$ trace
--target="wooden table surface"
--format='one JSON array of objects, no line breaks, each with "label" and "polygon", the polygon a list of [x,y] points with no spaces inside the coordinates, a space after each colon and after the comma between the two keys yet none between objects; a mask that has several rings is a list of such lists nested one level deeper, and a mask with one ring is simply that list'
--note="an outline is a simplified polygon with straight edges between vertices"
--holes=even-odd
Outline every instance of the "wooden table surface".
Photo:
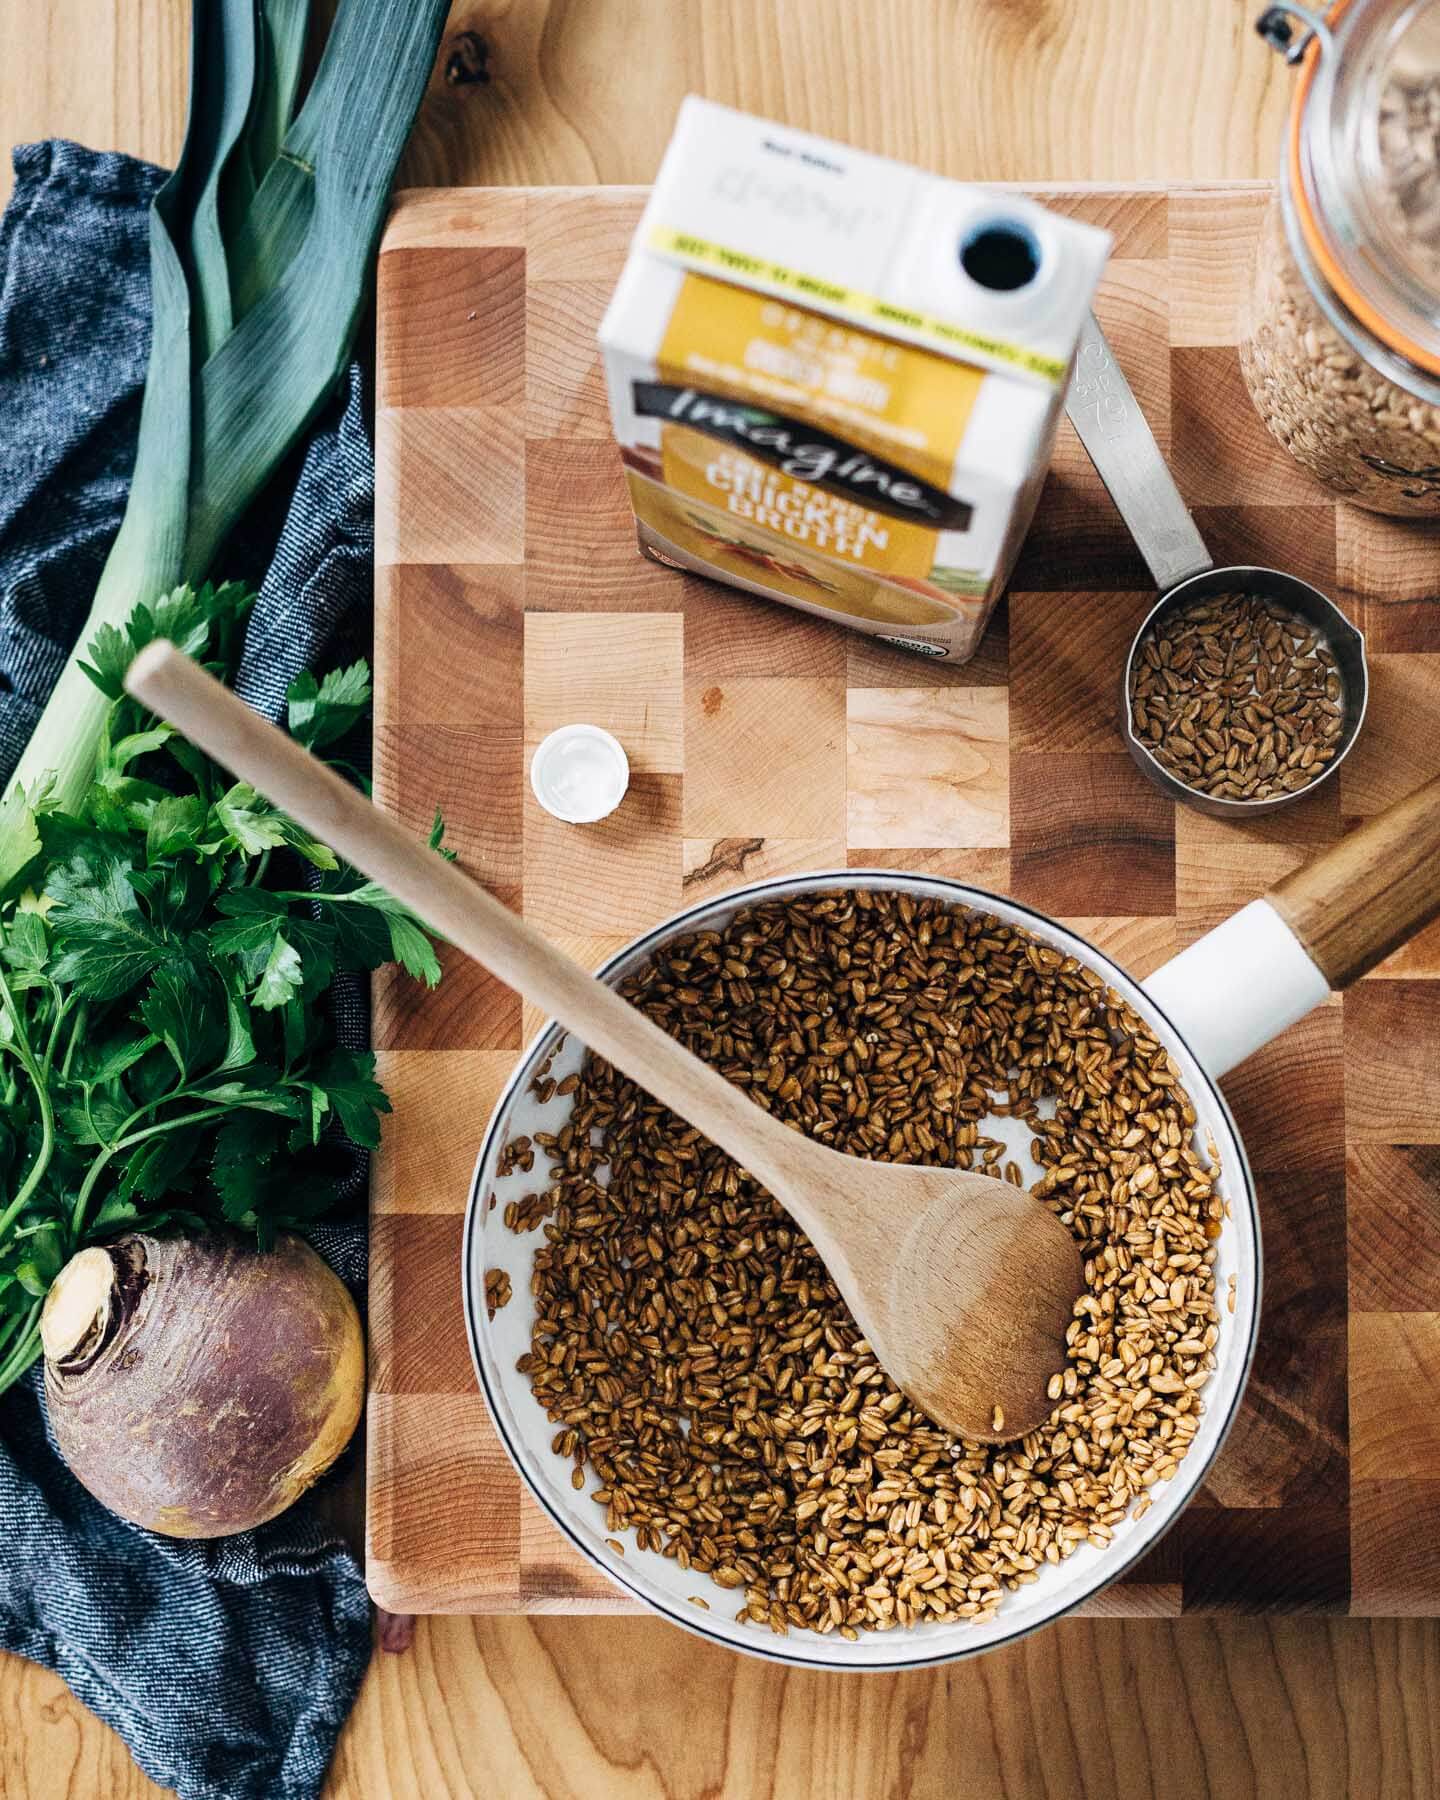
[{"label": "wooden table surface", "polygon": [[[327,1795],[680,1800],[777,1796],[782,1800],[926,1800],[975,1795],[1430,1795],[1440,1787],[1440,1629],[1428,1621],[1073,1621],[980,1662],[908,1676],[855,1679],[796,1673],[728,1656],[655,1621],[423,1619],[408,1651],[378,1654],[332,1770]],[[496,0],[456,5],[403,179],[417,184],[644,182],[651,177],[680,95],[690,89],[964,177],[1003,179],[1213,179],[1270,174],[1288,78],[1250,33],[1251,0],[724,0]],[[165,160],[175,153],[184,117],[186,0],[0,0],[0,140],[60,134]],[[124,1799],[161,1792],[138,1775],[122,1745],[47,1672],[0,1659],[0,1793],[5,1800]]]}]

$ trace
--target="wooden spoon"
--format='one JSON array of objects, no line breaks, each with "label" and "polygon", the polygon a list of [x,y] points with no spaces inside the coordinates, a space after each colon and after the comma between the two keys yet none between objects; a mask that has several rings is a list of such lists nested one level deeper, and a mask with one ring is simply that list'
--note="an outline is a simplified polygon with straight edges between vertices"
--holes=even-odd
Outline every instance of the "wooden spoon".
[{"label": "wooden spoon", "polygon": [[1078,1246],[1056,1216],[1020,1188],[983,1174],[861,1160],[822,1145],[774,1118],[615,992],[564,955],[456,867],[420,846],[409,831],[163,640],[139,653],[125,678],[128,691],[409,906],[443,935],[573,1031],[592,1049],[705,1134],[766,1187],[809,1236],[887,1375],[936,1422],[970,1439],[1007,1442],[1037,1428],[1052,1410],[1046,1384],[1065,1363],[1065,1332],[1083,1284]]}]

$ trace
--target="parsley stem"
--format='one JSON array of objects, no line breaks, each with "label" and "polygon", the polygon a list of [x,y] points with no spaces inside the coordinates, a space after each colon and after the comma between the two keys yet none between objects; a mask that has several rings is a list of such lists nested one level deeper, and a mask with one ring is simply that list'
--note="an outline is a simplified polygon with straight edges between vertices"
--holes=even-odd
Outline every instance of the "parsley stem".
[{"label": "parsley stem", "polygon": [[152,1138],[190,1125],[202,1123],[244,1107],[247,1098],[265,1098],[265,1090],[255,1090],[244,1097],[175,1117],[121,1137],[104,1149],[93,1161],[77,1194],[72,1213],[71,1229],[74,1240],[79,1242],[91,1196],[102,1173],[112,1158],[120,1152]]},{"label": "parsley stem", "polygon": [[48,1078],[51,1069],[61,1027],[68,1013],[71,1002],[69,997],[62,998],[52,984],[52,992],[55,1008],[54,1015],[43,1059],[42,1068]]},{"label": "parsley stem", "polygon": [[0,1394],[12,1386],[32,1364],[40,1349],[39,1316],[42,1302],[37,1301],[27,1315],[21,1315],[27,1325],[16,1345],[0,1364]]},{"label": "parsley stem", "polygon": [[93,1087],[89,1084],[82,1084],[83,1098],[82,1102],[85,1120],[91,1135],[98,1142],[104,1142],[94,1119],[92,1109],[92,1101]]},{"label": "parsley stem", "polygon": [[0,1216],[0,1238],[6,1232],[29,1200],[47,1171],[53,1152],[55,1140],[53,1109],[47,1083],[36,1063],[26,1032],[8,983],[0,972],[0,1003],[11,1022],[14,1032],[13,1048],[35,1090],[41,1121],[41,1143],[35,1159],[18,1192]]},{"label": "parsley stem", "polygon": [[0,1325],[0,1362],[9,1353],[18,1337],[27,1327],[33,1308],[27,1308],[8,1317]]},{"label": "parsley stem", "polygon": [[75,1052],[83,1036],[88,1021],[89,1009],[89,1001],[82,998],[76,1011],[70,1036],[62,1063],[61,1072],[61,1081],[68,1081]]},{"label": "parsley stem", "polygon": [[[159,1107],[194,1097],[203,1097],[205,1093],[204,1083],[215,1078],[213,1072],[201,1078],[198,1083],[183,1084],[133,1110],[125,1119],[119,1129],[114,1142],[106,1147],[110,1150],[118,1149],[136,1124]],[[87,1088],[85,1101],[87,1122],[94,1128],[89,1109],[90,1092]],[[100,1134],[95,1131],[96,1140],[101,1142]],[[228,1101],[227,1105],[242,1104]]]},{"label": "parsley stem", "polygon": [[356,891],[330,891],[322,889],[314,890],[268,890],[274,898],[290,901],[299,901],[329,903],[351,902],[363,905],[373,905],[373,889],[370,899],[362,895],[357,900]]},{"label": "parsley stem", "polygon": [[36,1163],[15,1197],[0,1215],[0,1237],[4,1236],[29,1200],[39,1179],[48,1163],[53,1142],[53,1131],[50,1139],[42,1142],[41,1151],[37,1156]]}]

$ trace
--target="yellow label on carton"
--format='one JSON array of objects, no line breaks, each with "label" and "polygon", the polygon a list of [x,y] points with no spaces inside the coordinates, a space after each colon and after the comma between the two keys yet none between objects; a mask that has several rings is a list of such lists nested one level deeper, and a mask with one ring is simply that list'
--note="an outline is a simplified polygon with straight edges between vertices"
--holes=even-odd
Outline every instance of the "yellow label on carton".
[{"label": "yellow label on carton", "polygon": [[650,248],[685,263],[716,268],[731,281],[757,281],[801,299],[827,304],[874,321],[882,329],[889,325],[925,337],[955,354],[970,350],[1057,385],[1066,377],[1066,363],[1005,340],[857,290],[703,238],[691,233],[660,226],[650,232]]},{"label": "yellow label on carton", "polygon": [[854,589],[855,583],[827,581],[821,561],[910,583],[929,598],[896,594],[882,603],[933,618],[953,610],[958,571],[943,571],[950,593],[931,586],[941,532],[966,529],[972,504],[949,491],[957,454],[985,375],[980,370],[709,278],[688,273],[683,280],[656,353],[657,381],[634,384],[636,412],[659,423],[659,466],[654,477],[704,508],[690,523],[722,521],[726,530],[711,533],[717,554],[730,531],[729,558],[761,565],[748,546],[771,536],[781,542],[762,573],[790,592]]},{"label": "yellow label on carton", "polygon": [[662,378],[825,422],[843,439],[920,476],[941,491],[948,487],[959,447],[985,374],[974,366],[872,334],[798,306],[699,275],[685,275],[656,357]]},{"label": "yellow label on carton", "polygon": [[735,521],[756,526],[845,564],[914,577],[928,576],[934,560],[936,537],[934,530],[895,519],[790,476],[734,448],[681,426],[672,426],[662,432],[662,469],[664,481],[676,490],[726,512]]},{"label": "yellow label on carton", "polygon": [[627,473],[632,502],[644,536],[664,557],[853,623],[860,619],[875,629],[920,631],[952,628],[961,621],[973,621],[981,603],[976,598],[946,595],[920,581],[910,585],[899,574],[882,578],[814,552],[676,490],[631,468]]}]

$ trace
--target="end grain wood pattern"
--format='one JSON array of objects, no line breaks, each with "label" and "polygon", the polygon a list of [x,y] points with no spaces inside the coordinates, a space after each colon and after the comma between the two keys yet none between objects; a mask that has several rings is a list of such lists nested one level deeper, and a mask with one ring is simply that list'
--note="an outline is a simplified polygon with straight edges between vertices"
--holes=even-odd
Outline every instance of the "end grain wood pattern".
[{"label": "end grain wood pattern", "polygon": [[[879,864],[932,872],[1014,895],[1074,924],[1141,975],[1440,765],[1440,610],[1435,533],[1334,506],[1257,426],[1240,385],[1234,323],[1266,188],[1237,185],[1183,190],[1042,190],[1050,205],[1109,227],[1118,240],[1097,310],[1216,554],[1289,567],[1335,594],[1367,634],[1374,676],[1370,723],[1337,782],[1290,811],[1233,826],[1176,808],[1140,777],[1121,747],[1115,718],[1123,651],[1152,597],[1143,563],[1068,426],[1008,597],[974,663],[942,667],[641,559],[609,430],[594,334],[643,200],[640,190],[418,191],[400,199],[380,256],[376,796],[420,831],[439,803],[464,865],[570,951],[593,964],[684,902],[786,870]],[[1440,1443],[1430,1402],[1440,1371],[1440,937],[1434,929],[1233,1073],[1226,1085],[1256,1172],[1265,1224],[1266,1288],[1258,1359],[1239,1422],[1203,1493],[1143,1565],[1091,1605],[1100,1614],[1295,1612],[1440,1615]],[[386,975],[376,986],[375,1024],[383,1075],[395,1102],[373,1184],[368,1573],[375,1596],[394,1611],[629,1611],[631,1603],[567,1546],[522,1492],[475,1387],[459,1303],[460,1230],[473,1159],[492,1103],[538,1019],[493,978],[454,959],[433,995]],[[527,791],[528,750],[557,722],[583,717],[616,731],[633,761],[630,795],[610,821],[580,830],[549,821]]]}]

